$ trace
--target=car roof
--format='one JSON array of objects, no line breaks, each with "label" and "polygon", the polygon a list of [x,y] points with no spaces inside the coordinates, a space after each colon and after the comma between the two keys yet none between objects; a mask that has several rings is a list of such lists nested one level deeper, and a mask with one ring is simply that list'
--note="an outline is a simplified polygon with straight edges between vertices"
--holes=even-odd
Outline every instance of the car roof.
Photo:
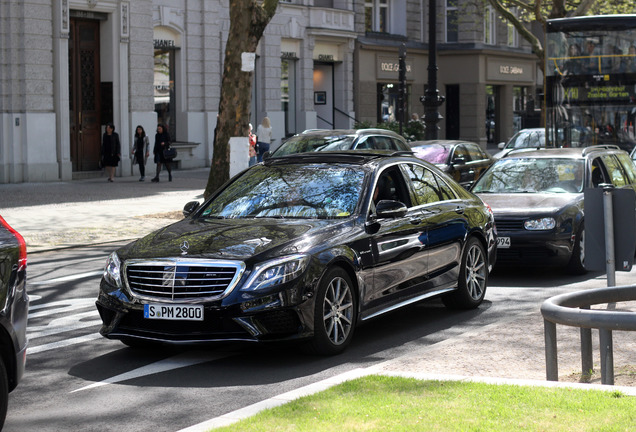
[{"label": "car roof", "polygon": [[392,158],[406,157],[419,162],[420,160],[414,157],[412,152],[387,150],[367,150],[363,151],[357,150],[344,150],[340,151],[310,152],[302,153],[298,153],[272,158],[264,159],[263,163],[267,166],[274,165],[282,165],[302,163],[341,163],[348,164],[363,165],[373,161],[380,161]]},{"label": "car roof", "polygon": [[437,139],[435,140],[430,140],[414,141],[407,143],[410,147],[417,147],[429,145],[437,145],[446,147],[453,146],[459,144],[466,144],[479,146],[479,144],[470,141],[462,140],[445,140]]},{"label": "car roof", "polygon": [[361,129],[308,129],[297,135],[301,135],[305,136],[309,135],[319,137],[327,137],[348,135],[353,136],[380,135],[385,135],[404,140],[402,136],[393,131],[387,129],[373,128],[363,128]]},{"label": "car roof", "polygon": [[625,152],[617,146],[613,145],[599,145],[595,146],[592,146],[576,148],[525,148],[511,150],[503,159],[525,158],[529,157],[536,158],[551,158],[555,157],[576,158],[583,158],[591,154],[601,152],[610,153],[619,152]]}]

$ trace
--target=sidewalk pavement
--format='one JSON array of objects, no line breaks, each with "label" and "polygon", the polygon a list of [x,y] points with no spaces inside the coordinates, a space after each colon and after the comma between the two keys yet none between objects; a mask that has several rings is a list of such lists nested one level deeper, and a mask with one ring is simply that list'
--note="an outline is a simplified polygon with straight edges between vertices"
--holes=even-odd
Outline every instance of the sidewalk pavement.
[{"label": "sidewalk pavement", "polygon": [[[208,168],[173,171],[173,182],[168,182],[165,171],[159,183],[139,182],[137,176],[117,177],[114,183],[108,183],[105,177],[67,182],[10,184],[0,184],[0,213],[26,240],[29,253],[89,244],[136,239],[181,217],[181,210],[188,201],[201,200],[209,172]],[[381,373],[427,374],[432,377],[461,377],[465,379],[525,380],[539,384],[545,384],[545,366],[543,322],[538,301],[533,307],[511,312],[507,318],[470,332],[448,337],[442,342],[410,350],[398,358],[374,367]],[[614,332],[614,360],[617,385],[636,386],[636,368],[628,365],[636,365],[636,343],[633,332]],[[575,373],[580,373],[580,343],[577,328],[558,326],[558,344],[560,381],[576,381]],[[633,285],[636,274],[635,270],[629,273],[618,272],[617,285]],[[599,371],[598,331],[594,343],[595,369]],[[496,308],[498,291],[494,289],[487,293],[486,298]],[[599,287],[605,286],[605,279],[597,278]],[[522,295],[523,289],[514,288]]]},{"label": "sidewalk pavement", "polygon": [[167,173],[163,170],[159,183],[151,183],[151,174],[141,183],[138,175],[132,176],[116,177],[113,183],[107,182],[106,177],[64,182],[8,184],[0,184],[0,215],[26,239],[28,254],[57,248],[138,238],[182,217],[181,210],[188,201],[202,200],[209,173],[209,168],[189,170],[173,170],[173,181],[169,183]]}]

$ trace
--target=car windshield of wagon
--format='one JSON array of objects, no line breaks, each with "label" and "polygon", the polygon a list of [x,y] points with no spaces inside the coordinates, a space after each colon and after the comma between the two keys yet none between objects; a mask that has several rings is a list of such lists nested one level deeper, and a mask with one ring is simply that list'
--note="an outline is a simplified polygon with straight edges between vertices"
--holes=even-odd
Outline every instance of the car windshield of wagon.
[{"label": "car windshield of wagon", "polygon": [[584,185],[584,159],[550,158],[514,158],[512,159],[502,159],[492,166],[479,180],[471,190],[475,193],[582,193]]},{"label": "car windshield of wagon", "polygon": [[273,154],[275,157],[293,154],[310,152],[347,150],[351,149],[354,140],[353,136],[346,135],[330,136],[313,136],[300,134],[292,137],[279,147]]},{"label": "car windshield of wagon", "polygon": [[321,164],[303,165],[272,165],[274,166],[256,165],[230,184],[203,209],[199,217],[228,219],[241,218],[287,218],[310,219],[329,219],[346,218],[353,214],[359,201],[366,172],[359,167]]},{"label": "car windshield of wagon", "polygon": [[432,145],[425,145],[412,148],[413,151],[418,158],[422,159],[434,164],[445,164],[448,159],[451,148],[446,146]]},{"label": "car windshield of wagon", "polygon": [[545,135],[544,131],[522,130],[513,136],[505,147],[507,149],[532,148],[541,147],[545,147]]}]

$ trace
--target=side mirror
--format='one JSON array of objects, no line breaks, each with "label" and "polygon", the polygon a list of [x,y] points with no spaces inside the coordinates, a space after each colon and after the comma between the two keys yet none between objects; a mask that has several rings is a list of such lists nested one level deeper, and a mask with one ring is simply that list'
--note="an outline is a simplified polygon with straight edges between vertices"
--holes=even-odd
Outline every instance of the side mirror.
[{"label": "side mirror", "polygon": [[271,152],[270,151],[266,151],[263,155],[262,159],[265,160],[270,158],[271,154]]},{"label": "side mirror", "polygon": [[407,212],[407,208],[405,204],[401,202],[392,200],[380,200],[376,206],[376,213],[378,218],[399,218],[404,216]]},{"label": "side mirror", "polygon": [[498,148],[500,149],[503,149],[505,146],[505,142],[501,142],[498,144]]},{"label": "side mirror", "polygon": [[186,218],[192,214],[200,205],[201,204],[197,201],[193,201],[186,203],[186,204],[183,209],[183,214]]}]

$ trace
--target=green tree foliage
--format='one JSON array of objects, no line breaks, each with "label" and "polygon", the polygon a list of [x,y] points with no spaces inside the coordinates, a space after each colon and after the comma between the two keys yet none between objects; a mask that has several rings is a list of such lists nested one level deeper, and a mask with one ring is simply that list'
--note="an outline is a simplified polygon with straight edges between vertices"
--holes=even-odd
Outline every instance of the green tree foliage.
[{"label": "green tree foliage", "polygon": [[242,53],[254,53],[267,25],[275,14],[278,4],[278,0],[230,0],[230,27],[225,50],[225,55],[217,122],[214,135],[213,158],[204,197],[208,197],[229,179],[229,141],[230,137],[247,136],[250,115],[252,76],[252,72],[241,71],[242,61]]}]

